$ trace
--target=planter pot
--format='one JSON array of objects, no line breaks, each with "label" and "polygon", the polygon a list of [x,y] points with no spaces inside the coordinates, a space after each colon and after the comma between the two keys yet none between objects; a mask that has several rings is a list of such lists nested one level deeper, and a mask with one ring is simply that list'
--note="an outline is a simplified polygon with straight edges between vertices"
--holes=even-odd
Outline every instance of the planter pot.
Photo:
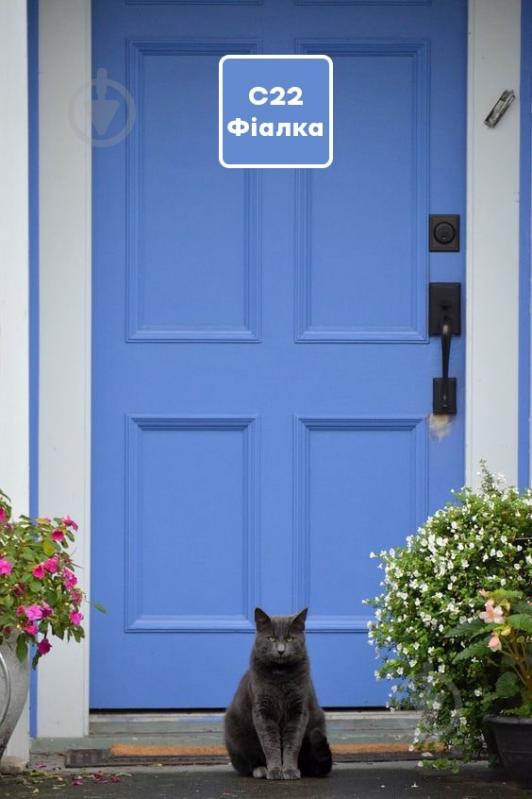
[{"label": "planter pot", "polygon": [[25,703],[28,691],[30,666],[28,657],[22,664],[17,657],[15,649],[16,638],[12,636],[0,645],[0,761],[4,752],[10,737],[17,723]]},{"label": "planter pot", "polygon": [[524,787],[532,787],[532,717],[490,716],[486,718],[493,731],[502,762],[509,776]]}]

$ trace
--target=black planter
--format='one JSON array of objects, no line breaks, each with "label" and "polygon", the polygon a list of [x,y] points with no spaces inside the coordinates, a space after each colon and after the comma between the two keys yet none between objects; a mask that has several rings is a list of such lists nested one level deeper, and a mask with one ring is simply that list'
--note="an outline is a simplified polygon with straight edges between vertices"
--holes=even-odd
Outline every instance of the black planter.
[{"label": "black planter", "polygon": [[524,787],[532,788],[532,717],[500,716],[488,716],[487,719],[494,734],[498,751],[504,766],[509,776]]}]

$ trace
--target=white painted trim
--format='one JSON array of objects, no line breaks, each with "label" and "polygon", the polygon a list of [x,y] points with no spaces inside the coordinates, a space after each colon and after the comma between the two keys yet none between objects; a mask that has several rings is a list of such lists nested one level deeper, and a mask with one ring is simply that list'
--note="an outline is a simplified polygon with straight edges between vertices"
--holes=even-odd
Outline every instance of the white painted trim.
[{"label": "white painted trim", "polygon": [[[11,497],[15,514],[29,512],[29,241],[28,139],[27,16],[26,3],[19,0],[2,0],[0,6],[0,134],[0,383],[3,388],[0,392],[0,487]],[[6,754],[27,760],[29,715],[27,704],[6,750]]]},{"label": "white painted trim", "polygon": [[[42,513],[70,513],[78,519],[82,533],[78,558],[84,569],[84,586],[90,586],[90,487],[91,175],[90,148],[76,136],[68,121],[68,102],[78,89],[90,81],[90,0],[48,0],[40,5],[40,284],[41,294],[40,347],[41,369],[40,404],[40,507]],[[470,0],[469,23],[467,287],[466,481],[474,483],[480,457],[487,458],[490,467],[516,480],[517,464],[518,267],[519,106],[515,102],[496,129],[487,130],[482,121],[504,88],[519,89],[520,33],[520,0]],[[41,662],[39,677],[38,733],[42,736],[77,736],[88,732],[88,646],[54,646],[53,655]]]},{"label": "white painted trim", "polygon": [[[91,173],[90,120],[83,114],[87,128],[85,140],[75,132],[69,119],[69,101],[84,86],[87,94],[80,102],[90,101],[91,59],[90,0],[47,0],[39,4],[39,88],[40,348],[39,449],[39,510],[42,515],[61,515],[67,512],[78,521],[80,530],[74,559],[81,568],[80,584],[88,592],[90,585],[90,433],[91,293]],[[89,655],[88,638],[83,644],[65,643],[55,639],[51,653],[39,663],[38,688],[38,736],[82,736],[88,733],[89,683]],[[85,607],[85,622],[87,626],[89,614]]]},{"label": "white painted trim", "polygon": [[494,130],[485,126],[483,120],[504,89],[512,89],[519,95],[520,84],[521,0],[470,0],[469,9],[468,125],[467,280],[466,371],[466,482],[476,484],[480,459],[485,459],[490,470],[503,473],[511,483],[517,482],[518,443],[519,268],[519,172],[520,116],[519,102],[515,101]]}]

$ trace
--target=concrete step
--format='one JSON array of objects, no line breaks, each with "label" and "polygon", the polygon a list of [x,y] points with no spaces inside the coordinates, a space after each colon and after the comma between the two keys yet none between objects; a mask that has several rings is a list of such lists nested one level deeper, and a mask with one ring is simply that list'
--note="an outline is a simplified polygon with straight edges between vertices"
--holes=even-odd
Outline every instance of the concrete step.
[{"label": "concrete step", "polygon": [[[38,738],[33,741],[31,751],[31,765],[38,767],[71,767],[160,763],[174,765],[189,763],[223,763],[228,761],[223,744],[223,713],[96,713],[91,715],[89,736],[81,738]],[[335,712],[327,713],[328,734],[336,761],[385,760],[402,759],[419,756],[408,751],[420,715],[413,712],[365,711]]]}]

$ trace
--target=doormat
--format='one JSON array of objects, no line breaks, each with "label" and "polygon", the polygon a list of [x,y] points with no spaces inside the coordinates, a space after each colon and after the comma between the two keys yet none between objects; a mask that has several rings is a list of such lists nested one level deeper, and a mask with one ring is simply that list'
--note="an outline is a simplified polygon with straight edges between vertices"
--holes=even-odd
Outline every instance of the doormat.
[{"label": "doormat", "polygon": [[[192,746],[116,744],[107,749],[72,749],[65,752],[65,767],[72,768],[103,766],[152,765],[211,765],[228,763],[228,756],[224,746]],[[409,743],[362,743],[360,744],[335,744],[331,746],[334,762],[365,762],[411,760],[419,760],[419,753],[409,751]]]}]

